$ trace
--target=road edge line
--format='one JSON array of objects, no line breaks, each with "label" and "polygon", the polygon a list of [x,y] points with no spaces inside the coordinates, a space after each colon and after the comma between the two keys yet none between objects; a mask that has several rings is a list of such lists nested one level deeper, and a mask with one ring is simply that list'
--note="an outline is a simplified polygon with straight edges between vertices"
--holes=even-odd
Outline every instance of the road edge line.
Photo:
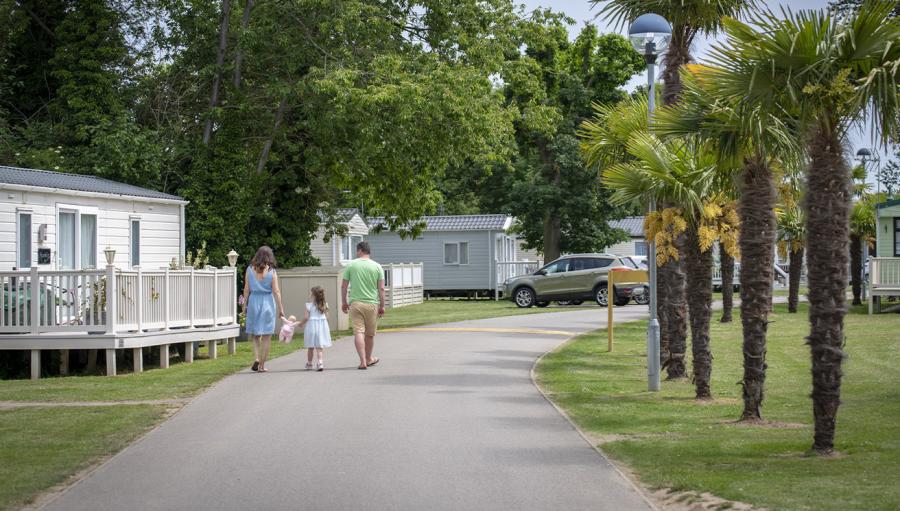
[{"label": "road edge line", "polygon": [[[607,329],[603,328],[577,334],[563,340],[537,358],[530,369],[530,378],[533,385],[547,402],[563,417],[585,442],[615,470],[635,491],[652,511],[662,511],[650,497],[647,490],[632,476],[625,471],[598,446],[594,444],[563,408],[557,405],[541,387],[538,383],[536,377],[536,370],[541,361],[549,354],[572,342],[580,336],[593,334]],[[631,322],[623,322],[622,324]]]}]

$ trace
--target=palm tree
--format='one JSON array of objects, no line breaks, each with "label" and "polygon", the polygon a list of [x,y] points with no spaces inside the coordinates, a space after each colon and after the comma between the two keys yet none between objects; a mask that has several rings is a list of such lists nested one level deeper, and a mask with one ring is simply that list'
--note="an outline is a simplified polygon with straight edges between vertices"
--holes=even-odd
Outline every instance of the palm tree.
[{"label": "palm tree", "polygon": [[[664,58],[662,76],[664,84],[663,93],[663,103],[669,106],[678,102],[682,87],[679,71],[682,66],[692,61],[690,49],[697,34],[716,34],[721,28],[721,21],[724,16],[738,16],[754,4],[753,0],[590,0],[594,4],[604,4],[601,13],[607,20],[622,25],[648,12],[659,14],[672,24],[672,38]],[[686,347],[687,326],[685,300],[685,275],[681,261],[676,260],[659,269],[657,278],[661,343],[669,347],[669,359],[665,365],[668,379],[685,377],[684,355]],[[664,208],[675,204],[660,204]]]},{"label": "palm tree", "polygon": [[822,455],[833,452],[837,411],[840,403],[841,369],[845,339],[843,320],[846,310],[850,196],[850,171],[844,157],[844,145],[848,130],[858,121],[867,119],[883,141],[896,134],[900,123],[900,90],[897,80],[900,57],[900,22],[889,17],[895,2],[870,0],[854,14],[838,19],[823,11],[786,12],[783,20],[768,12],[756,16],[752,26],[732,19],[724,21],[728,44],[715,50],[712,57],[719,71],[714,73],[717,96],[734,103],[781,112],[798,111],[808,159],[806,175],[807,254],[810,313],[810,333],[806,341],[811,349],[813,384],[812,396],[815,425],[813,449]]},{"label": "palm tree", "polygon": [[857,199],[851,211],[850,220],[850,277],[852,293],[852,305],[862,305],[861,296],[863,265],[862,259],[863,243],[870,245],[874,244],[875,231],[874,203],[869,192],[871,186],[866,182],[867,174],[865,165],[858,165],[852,169],[853,193]]},{"label": "palm tree", "polygon": [[863,243],[870,248],[874,248],[876,233],[875,205],[877,201],[875,196],[871,194],[865,194],[853,205],[850,215],[850,258],[851,284],[853,296],[852,305],[861,305],[861,285],[863,269],[862,257]]},{"label": "palm tree", "polygon": [[774,214],[775,198],[773,167],[781,160],[790,160],[797,152],[795,139],[784,119],[757,108],[750,108],[716,98],[710,86],[715,76],[711,67],[692,65],[683,70],[683,99],[679,104],[662,109],[655,116],[654,131],[664,137],[680,137],[692,134],[706,140],[716,148],[722,165],[735,167],[738,208],[741,223],[739,240],[742,268],[740,276],[741,312],[743,335],[744,377],[742,381],[744,406],[741,420],[761,420],[760,408],[764,397],[766,339],[774,273],[775,218]]},{"label": "palm tree", "polygon": [[[661,269],[682,258],[688,266],[688,300],[690,308],[691,344],[693,359],[693,379],[698,400],[711,398],[710,384],[712,367],[709,330],[712,296],[712,247],[723,231],[736,229],[737,215],[728,211],[724,195],[716,193],[720,168],[715,154],[695,140],[685,139],[664,142],[652,135],[641,132],[633,135],[626,147],[631,160],[606,167],[603,171],[604,183],[613,190],[611,200],[620,204],[645,204],[649,201],[679,204],[680,208],[669,208],[647,217],[648,235],[658,240],[667,239],[674,243],[659,243],[656,256]],[[675,242],[683,231],[685,240],[681,245]],[[732,233],[729,248],[733,250],[736,240]],[[671,234],[668,238],[657,235],[661,230]]]},{"label": "palm tree", "polygon": [[793,204],[780,209],[777,214],[778,234],[778,248],[781,255],[789,257],[789,278],[788,313],[797,313],[799,294],[799,287],[801,278],[806,242],[805,215],[799,205]]}]

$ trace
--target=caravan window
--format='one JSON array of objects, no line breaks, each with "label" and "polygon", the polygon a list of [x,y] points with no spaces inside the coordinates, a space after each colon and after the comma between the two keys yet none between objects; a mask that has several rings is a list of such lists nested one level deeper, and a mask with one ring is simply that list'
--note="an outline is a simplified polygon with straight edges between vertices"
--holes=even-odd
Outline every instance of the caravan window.
[{"label": "caravan window", "polygon": [[444,244],[444,265],[469,265],[469,257],[468,242],[453,242]]},{"label": "caravan window", "polygon": [[353,235],[341,238],[341,252],[340,256],[341,260],[346,261],[351,260],[355,258],[357,244],[363,241],[363,237],[358,235]]},{"label": "caravan window", "polygon": [[130,266],[135,267],[140,266],[141,262],[140,249],[141,244],[140,237],[140,220],[136,218],[132,218],[130,224],[131,225],[130,232]]},{"label": "caravan window", "polygon": [[17,267],[21,269],[30,268],[32,264],[32,217],[31,212],[23,212],[18,212],[18,233],[17,240],[18,244],[17,259]]},{"label": "caravan window", "polygon": [[80,265],[83,268],[97,268],[97,216],[92,214],[80,214],[80,252],[81,256]]},{"label": "caravan window", "polygon": [[60,211],[57,230],[57,247],[59,262],[60,269],[75,269],[76,265],[76,212],[72,211]]},{"label": "caravan window", "polygon": [[93,208],[74,206],[65,206],[58,209],[58,216],[56,242],[57,250],[57,261],[60,269],[72,269],[97,268],[98,239],[97,235],[98,223],[97,208]]},{"label": "caravan window", "polygon": [[894,218],[894,245],[895,243],[894,252],[894,257],[900,257],[900,218]]}]

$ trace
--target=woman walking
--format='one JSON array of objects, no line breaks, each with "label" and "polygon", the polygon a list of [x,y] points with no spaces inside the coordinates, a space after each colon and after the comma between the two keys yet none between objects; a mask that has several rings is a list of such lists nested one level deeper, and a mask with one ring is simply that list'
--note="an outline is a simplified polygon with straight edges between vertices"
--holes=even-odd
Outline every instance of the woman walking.
[{"label": "woman walking", "polygon": [[277,276],[275,272],[276,261],[271,248],[267,246],[261,246],[258,250],[250,263],[245,276],[244,299],[246,318],[246,331],[252,338],[255,360],[251,368],[253,371],[266,372],[265,364],[269,353],[271,338],[275,330],[275,318],[283,316],[283,308]]}]

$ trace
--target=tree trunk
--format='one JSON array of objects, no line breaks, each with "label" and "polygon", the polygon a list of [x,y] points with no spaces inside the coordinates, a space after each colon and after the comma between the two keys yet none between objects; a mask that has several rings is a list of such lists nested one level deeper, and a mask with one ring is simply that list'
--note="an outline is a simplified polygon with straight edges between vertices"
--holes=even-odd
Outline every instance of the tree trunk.
[{"label": "tree trunk", "polygon": [[733,286],[735,262],[733,257],[725,251],[720,244],[720,257],[722,284],[722,298],[723,308],[720,322],[725,323],[731,323],[733,318],[733,298],[734,284]]},{"label": "tree trunk", "polygon": [[685,243],[685,265],[687,272],[687,292],[691,330],[691,344],[693,360],[693,379],[697,399],[711,399],[710,387],[712,359],[710,347],[710,330],[712,291],[712,253],[710,249],[704,252],[700,251],[700,241],[696,227],[688,227]]},{"label": "tree trunk", "polygon": [[764,397],[764,386],[766,374],[766,351],[768,318],[774,277],[774,248],[776,236],[776,218],[774,212],[776,196],[771,169],[762,157],[745,160],[741,178],[741,192],[738,206],[741,222],[739,241],[742,264],[740,275],[741,316],[743,335],[744,374],[742,382],[744,407],[740,420],[761,420],[760,408]]},{"label": "tree trunk", "polygon": [[280,102],[275,114],[275,119],[272,132],[270,136],[265,143],[258,162],[257,170],[257,174],[262,174],[265,168],[273,143],[282,123],[287,104],[287,98],[285,97]]},{"label": "tree trunk", "polygon": [[[543,228],[543,254],[545,264],[560,257],[561,251],[561,219],[555,207],[551,204],[545,209]],[[555,159],[548,140],[541,138],[537,142],[543,168],[543,174],[548,186],[557,187],[560,181],[560,171]]]},{"label": "tree trunk", "polygon": [[210,112],[206,119],[204,129],[202,141],[204,145],[208,145],[211,136],[213,120],[213,111],[219,104],[220,85],[222,72],[227,45],[230,17],[230,0],[222,0],[222,19],[219,34],[219,43],[217,53],[215,73],[213,79],[212,90],[210,98]]},{"label": "tree trunk", "polygon": [[807,193],[805,203],[807,218],[807,246],[810,334],[806,340],[811,349],[813,389],[812,394],[815,428],[813,449],[822,454],[833,452],[837,412],[840,402],[844,337],[843,320],[846,310],[846,288],[848,284],[848,252],[850,197],[850,171],[845,162],[843,148],[836,133],[823,122],[811,136],[808,152],[810,160],[807,175]]},{"label": "tree trunk", "polygon": [[[677,261],[669,261],[664,265],[658,267],[657,281],[658,315],[660,324],[661,366],[666,369],[668,380],[686,377],[686,370],[684,360],[686,349],[687,327],[687,311],[685,301],[685,277],[682,257]],[[671,41],[664,58],[662,76],[664,84],[663,93],[663,104],[670,105],[677,103],[682,89],[680,74],[680,67],[691,60],[690,49],[695,32],[687,26],[674,27]],[[681,254],[684,254],[683,237],[674,243]]]},{"label": "tree trunk", "polygon": [[544,222],[543,251],[544,263],[550,262],[560,257],[561,250],[560,247],[560,240],[561,220],[556,212],[552,211],[548,211],[545,217]]},{"label": "tree trunk", "polygon": [[851,234],[850,239],[850,276],[852,291],[852,305],[861,305],[861,294],[862,252],[862,242],[861,237],[855,234]]},{"label": "tree trunk", "polygon": [[797,313],[799,297],[799,289],[801,280],[804,254],[804,248],[800,247],[797,251],[791,251],[789,255],[789,284],[788,307],[788,313]]},{"label": "tree trunk", "polygon": [[[240,88],[242,77],[242,65],[243,55],[241,45],[237,43],[234,60],[234,71],[233,80],[235,91]],[[253,0],[246,0],[246,1],[241,22],[241,35],[244,34],[249,24],[250,15],[253,5]]]},{"label": "tree trunk", "polygon": [[666,346],[667,359],[662,361],[662,366],[667,370],[667,379],[678,379],[686,376],[685,358],[687,339],[687,310],[685,301],[684,244],[684,235],[680,235],[675,244],[681,255],[679,260],[669,260],[665,265],[659,266],[657,278],[659,289],[663,294],[658,296],[658,306],[661,334],[661,343]]}]

